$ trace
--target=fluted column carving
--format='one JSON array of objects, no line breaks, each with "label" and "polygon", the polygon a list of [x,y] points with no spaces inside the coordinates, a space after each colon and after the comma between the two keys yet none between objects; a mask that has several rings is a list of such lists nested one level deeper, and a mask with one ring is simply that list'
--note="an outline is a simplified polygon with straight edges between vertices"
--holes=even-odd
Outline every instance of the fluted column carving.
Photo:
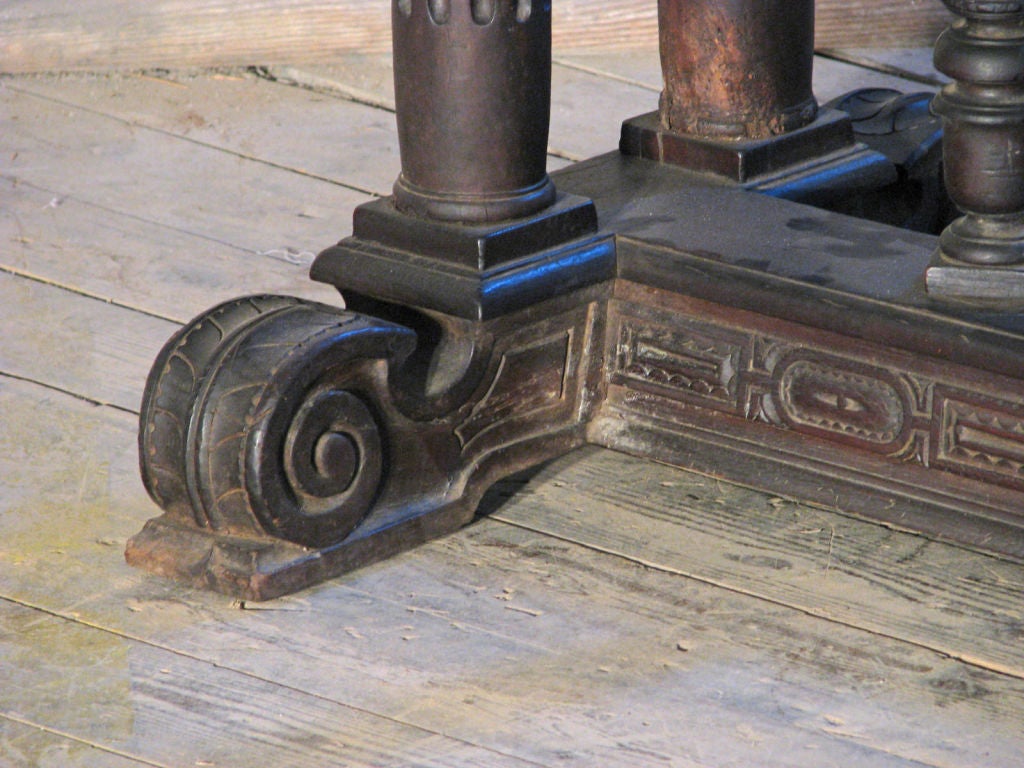
[{"label": "fluted column carving", "polygon": [[395,204],[404,212],[432,219],[469,223],[486,223],[527,216],[548,206],[554,199],[554,188],[545,171],[550,106],[551,40],[551,7],[549,2],[480,0],[394,0],[392,12],[397,113],[402,172],[394,188]]}]

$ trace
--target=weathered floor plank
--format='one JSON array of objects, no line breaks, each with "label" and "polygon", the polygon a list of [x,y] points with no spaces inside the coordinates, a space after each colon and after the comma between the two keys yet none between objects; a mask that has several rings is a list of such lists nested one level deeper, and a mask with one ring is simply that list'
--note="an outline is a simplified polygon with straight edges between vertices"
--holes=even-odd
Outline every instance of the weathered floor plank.
[{"label": "weathered floor plank", "polygon": [[[241,611],[222,596],[192,592],[126,567],[118,544],[152,513],[134,475],[134,421],[130,415],[52,394],[44,399],[54,427],[30,432],[27,420],[4,426],[2,476],[22,468],[17,486],[6,483],[2,534],[8,549],[0,554],[1,596],[27,609],[41,609],[76,623],[246,677],[241,690],[250,691],[249,677],[525,760],[551,765],[723,765],[757,757],[769,765],[820,766],[823,753],[840,766],[1011,765],[1024,737],[1017,727],[1024,704],[1023,681],[959,663],[940,654],[578,546],[491,520],[411,553],[293,597]],[[4,412],[27,414],[39,397],[27,383],[8,383],[2,387]],[[537,482],[566,487],[557,474]]]},{"label": "weathered floor plank", "polygon": [[61,198],[23,182],[0,181],[0,195],[6,204],[0,207],[0,270],[179,323],[223,300],[250,293],[282,293],[335,304],[340,302],[336,289],[309,280],[308,269],[313,251],[279,247],[259,254],[242,247],[143,221],[131,214],[109,210],[74,198]]},{"label": "weathered floor plank", "polygon": [[39,383],[104,404],[110,404],[129,411],[138,411],[142,389],[153,360],[163,344],[178,329],[176,323],[141,313],[130,313],[115,305],[43,283],[0,272],[0,304],[5,307],[3,319],[4,341],[0,348],[0,372]]},{"label": "weathered floor plank", "polygon": [[[413,763],[494,764],[674,766],[1016,766],[1024,749],[1020,567],[662,467],[595,450],[576,454],[543,470],[490,518],[454,536],[295,596],[244,610],[222,596],[194,592],[126,567],[122,542],[157,512],[138,482],[134,414],[148,365],[177,322],[229,295],[268,288],[295,294],[303,289],[302,255],[347,233],[352,206],[369,197],[348,188],[342,161],[322,175],[309,163],[324,152],[310,137],[345,147],[347,129],[368,154],[392,129],[353,119],[330,130],[310,127],[301,146],[290,147],[283,120],[292,104],[316,111],[321,93],[292,94],[279,83],[221,78],[191,87],[141,82],[105,93],[112,80],[58,82],[45,99],[8,88],[0,97],[0,109],[21,123],[3,137],[0,284],[0,616],[18,616],[18,632],[0,633],[0,644],[19,649],[18,688],[0,691],[0,734],[13,734],[23,751],[0,755],[18,766],[67,753],[82,765],[119,765],[115,752],[80,752],[81,740],[124,715],[111,695],[92,711],[97,725],[59,703],[64,683],[42,652],[62,636],[128,656],[142,716],[129,735],[100,733],[106,749],[129,747],[157,764],[253,765],[267,762],[211,732],[188,710],[211,711],[224,730],[265,739],[283,764],[384,764],[396,754]],[[99,664],[84,688],[122,687],[124,665]],[[348,719],[353,711],[375,722],[345,754]],[[606,139],[567,134],[589,155]],[[278,703],[285,719],[250,709],[258,702]],[[351,80],[378,94],[372,69]],[[382,153],[379,183],[385,192],[393,170]],[[609,100],[615,123],[635,105]],[[646,100],[657,90],[641,83],[626,90]],[[605,120],[586,100],[569,95],[584,113]],[[200,120],[173,121],[197,106]],[[382,753],[369,753],[380,725]],[[376,174],[372,158],[357,167]]]},{"label": "weathered floor plank", "polygon": [[[181,322],[221,300],[247,293],[281,292],[339,304],[335,289],[308,281],[307,268],[316,252],[351,231],[351,210],[368,196],[214,150],[199,149],[173,136],[128,130],[123,122],[70,109],[70,119],[55,104],[8,91],[2,98],[21,128],[3,138],[11,143],[13,161],[0,175],[0,240],[7,245],[0,253],[0,270],[25,275]],[[261,208],[247,191],[275,178]],[[184,176],[174,168],[175,162],[189,171]]]},{"label": "weathered floor plank", "polygon": [[[1024,678],[1024,572],[1019,564],[817,509],[651,462],[608,452],[592,452],[583,461],[573,456],[544,470],[558,474],[557,484],[540,482],[534,491],[530,485],[501,511],[501,518],[537,531],[613,553],[647,565],[721,585],[835,621],[904,640],[979,666]],[[613,472],[617,483],[601,482]],[[566,506],[566,495],[576,500]]]},{"label": "weathered floor plank", "polygon": [[0,604],[0,651],[5,665],[5,686],[0,691],[0,710],[28,723],[145,763],[169,767],[193,765],[354,766],[526,766],[522,761],[425,730],[406,725],[250,675],[244,675],[83,624],[53,617],[6,601]]},{"label": "weathered floor plank", "polygon": [[17,766],[30,766],[37,768],[141,768],[155,764],[116,754],[104,746],[86,743],[72,737],[46,729],[35,723],[31,723],[19,715],[0,712],[0,767],[9,768]]},{"label": "weathered floor plank", "polygon": [[0,108],[8,115],[3,140],[8,161],[0,175],[5,182],[4,195],[14,195],[24,185],[50,197],[50,204],[57,206],[70,198],[90,206],[101,221],[105,212],[134,218],[160,229],[168,229],[226,245],[229,253],[239,249],[271,259],[286,254],[301,254],[331,244],[350,231],[352,208],[371,197],[352,189],[246,158],[117,118],[19,92],[9,86],[0,92]]},{"label": "weathered floor plank", "polygon": [[[300,88],[271,83],[245,69],[212,77],[205,73],[126,74],[43,77],[19,80],[16,88],[24,94],[129,123],[138,128],[169,134],[206,146],[328,180],[373,195],[387,195],[400,169],[394,112]],[[251,110],[259,119],[240,117]]]}]

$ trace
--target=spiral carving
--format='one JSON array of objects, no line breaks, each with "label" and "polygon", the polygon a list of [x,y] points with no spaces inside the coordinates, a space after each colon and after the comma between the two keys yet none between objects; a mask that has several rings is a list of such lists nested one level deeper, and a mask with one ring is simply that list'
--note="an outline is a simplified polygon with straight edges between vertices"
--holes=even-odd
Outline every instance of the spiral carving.
[{"label": "spiral carving", "polygon": [[208,374],[217,364],[222,352],[236,334],[272,313],[297,304],[298,300],[287,296],[257,295],[227,301],[208,310],[180,329],[164,346],[152,365],[145,389],[140,414],[139,447],[140,469],[147,492],[158,505],[184,522],[193,521],[200,525],[208,524],[204,517],[195,518],[182,468],[184,460],[193,405]]},{"label": "spiral carving", "polygon": [[[173,339],[157,360],[147,390],[140,433],[143,478],[154,499],[180,520],[232,536],[281,539],[308,547],[324,547],[343,540],[370,511],[386,477],[387,440],[374,407],[373,364],[382,357],[401,358],[411,350],[415,335],[402,327],[322,305],[277,297],[257,297],[229,303],[202,315]],[[219,326],[218,343],[201,347],[195,342],[204,329]],[[166,391],[179,393],[169,412]],[[191,522],[180,510],[187,505],[191,511]]]}]

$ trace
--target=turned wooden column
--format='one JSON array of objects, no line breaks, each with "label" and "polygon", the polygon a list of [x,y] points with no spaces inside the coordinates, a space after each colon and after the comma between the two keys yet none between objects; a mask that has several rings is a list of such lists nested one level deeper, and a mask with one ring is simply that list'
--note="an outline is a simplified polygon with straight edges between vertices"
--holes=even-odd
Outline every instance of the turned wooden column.
[{"label": "turned wooden column", "polygon": [[759,139],[777,135],[809,124],[815,117],[818,109],[812,91],[814,28],[814,0],[659,0],[660,51],[665,84],[660,109],[664,129],[699,136]]},{"label": "turned wooden column", "polygon": [[856,140],[849,115],[837,109],[819,109],[812,90],[814,30],[814,0],[659,0],[660,50],[664,82],[658,111],[625,120],[619,146],[624,155],[649,159],[716,176],[773,195],[804,201],[836,200],[865,189],[876,189],[897,180],[891,161]]},{"label": "turned wooden column", "polygon": [[[461,374],[460,364],[474,362],[480,322],[608,278],[614,266],[614,242],[598,232],[597,209],[589,198],[557,192],[546,171],[551,82],[551,3],[534,0],[392,0],[394,74],[401,171],[391,196],[360,205],[353,214],[353,235],[321,253],[311,269],[312,278],[333,284],[345,293],[347,307],[417,327],[421,343],[415,354],[429,357],[430,392],[441,392]],[[408,318],[407,309],[433,313],[429,331]]]},{"label": "turned wooden column", "polygon": [[393,0],[392,14],[397,115],[402,171],[393,191],[396,207],[406,213],[436,220],[470,223],[485,223],[528,216],[550,205],[556,193],[545,171],[550,106],[551,46],[551,3],[512,0]]},{"label": "turned wooden column", "polygon": [[935,67],[955,80],[937,95],[932,109],[943,118],[944,132],[943,152],[945,181],[951,198],[965,214],[944,231],[940,239],[940,255],[951,264],[993,266],[1024,264],[1024,7],[1018,2],[979,2],[975,0],[944,0],[945,5],[961,17],[938,38],[935,51]]}]

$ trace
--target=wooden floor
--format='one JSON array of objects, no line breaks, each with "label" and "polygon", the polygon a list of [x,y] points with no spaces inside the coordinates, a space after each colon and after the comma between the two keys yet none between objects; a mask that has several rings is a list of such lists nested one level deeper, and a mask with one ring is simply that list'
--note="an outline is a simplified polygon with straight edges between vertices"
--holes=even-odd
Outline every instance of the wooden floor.
[{"label": "wooden floor", "polygon": [[[486,501],[488,516],[453,536],[291,597],[248,606],[136,572],[122,562],[124,541],[157,512],[138,481],[135,434],[140,394],[151,361],[178,324],[223,299],[250,292],[284,292],[336,302],[334,292],[305,278],[313,253],[349,233],[352,207],[388,191],[399,169],[386,57],[351,57],[330,68],[0,78],[0,765],[74,767],[439,766],[722,767],[727,766],[1013,768],[1024,764],[1024,566],[606,451],[586,449],[543,468],[516,490],[508,483]],[[620,119],[655,108],[659,83],[656,53],[646,55],[560,58],[555,70],[551,168],[614,148]],[[818,94],[823,99],[859,85],[896,83],[893,77],[824,58],[817,63]],[[890,51],[886,59],[913,70],[922,56]]]}]

